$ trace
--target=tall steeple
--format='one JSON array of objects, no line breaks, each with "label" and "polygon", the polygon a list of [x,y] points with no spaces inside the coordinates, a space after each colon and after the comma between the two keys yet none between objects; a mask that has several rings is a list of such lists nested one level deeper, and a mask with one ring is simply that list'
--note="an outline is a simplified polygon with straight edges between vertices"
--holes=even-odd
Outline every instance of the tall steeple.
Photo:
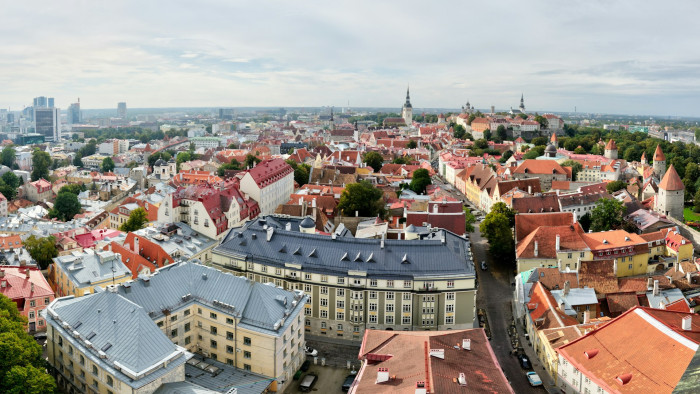
[{"label": "tall steeple", "polygon": [[407,87],[406,101],[403,107],[412,108],[412,106],[410,102],[410,96],[409,87]]},{"label": "tall steeple", "polygon": [[402,108],[401,115],[405,122],[406,126],[412,126],[412,105],[410,101],[410,94],[408,86],[407,89],[406,100]]},{"label": "tall steeple", "polygon": [[520,109],[520,111],[524,113],[525,112],[524,97],[524,96],[521,92],[521,97],[519,109]]}]

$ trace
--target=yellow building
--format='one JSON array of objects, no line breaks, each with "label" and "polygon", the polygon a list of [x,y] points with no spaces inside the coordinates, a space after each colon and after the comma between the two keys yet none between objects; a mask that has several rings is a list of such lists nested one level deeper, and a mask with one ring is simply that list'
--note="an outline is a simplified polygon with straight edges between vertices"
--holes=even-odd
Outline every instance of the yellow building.
[{"label": "yellow building", "polygon": [[49,266],[49,282],[59,297],[71,295],[78,296],[94,293],[96,286],[104,287],[108,285],[122,283],[132,278],[132,271],[121,262],[121,256],[110,251],[95,251],[90,248],[81,252],[73,252],[67,255],[57,257],[53,259],[54,263]]}]

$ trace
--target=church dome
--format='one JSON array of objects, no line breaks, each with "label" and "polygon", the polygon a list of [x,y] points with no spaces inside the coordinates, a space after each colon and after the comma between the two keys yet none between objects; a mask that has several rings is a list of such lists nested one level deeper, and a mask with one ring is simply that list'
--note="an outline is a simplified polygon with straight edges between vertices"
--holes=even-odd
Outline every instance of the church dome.
[{"label": "church dome", "polygon": [[557,150],[555,146],[553,144],[549,144],[545,149],[545,153],[555,153],[556,155]]},{"label": "church dome", "polygon": [[315,223],[311,218],[307,216],[306,218],[302,220],[299,226],[302,228],[308,229],[313,228],[315,227]]},{"label": "church dome", "polygon": [[163,159],[159,159],[155,162],[154,166],[166,166],[167,164]]}]

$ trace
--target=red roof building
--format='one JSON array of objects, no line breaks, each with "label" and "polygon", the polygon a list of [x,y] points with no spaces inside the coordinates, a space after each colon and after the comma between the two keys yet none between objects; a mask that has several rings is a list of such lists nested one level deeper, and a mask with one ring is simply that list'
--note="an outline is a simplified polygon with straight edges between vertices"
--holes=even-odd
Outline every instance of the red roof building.
[{"label": "red roof building", "polygon": [[46,308],[54,299],[54,293],[40,270],[26,267],[20,267],[0,266],[0,293],[12,300],[17,306],[19,312],[28,319],[28,324],[27,328],[29,332],[40,331],[46,331],[46,324],[44,319],[40,316],[39,312]]}]

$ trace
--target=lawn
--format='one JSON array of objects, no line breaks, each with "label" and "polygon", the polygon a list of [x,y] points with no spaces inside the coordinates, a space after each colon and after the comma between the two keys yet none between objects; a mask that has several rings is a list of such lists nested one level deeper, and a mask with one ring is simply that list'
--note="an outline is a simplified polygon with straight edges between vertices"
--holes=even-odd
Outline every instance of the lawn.
[{"label": "lawn", "polygon": [[685,221],[693,221],[700,222],[700,214],[693,212],[693,208],[691,207],[686,207],[684,210],[684,217]]}]

